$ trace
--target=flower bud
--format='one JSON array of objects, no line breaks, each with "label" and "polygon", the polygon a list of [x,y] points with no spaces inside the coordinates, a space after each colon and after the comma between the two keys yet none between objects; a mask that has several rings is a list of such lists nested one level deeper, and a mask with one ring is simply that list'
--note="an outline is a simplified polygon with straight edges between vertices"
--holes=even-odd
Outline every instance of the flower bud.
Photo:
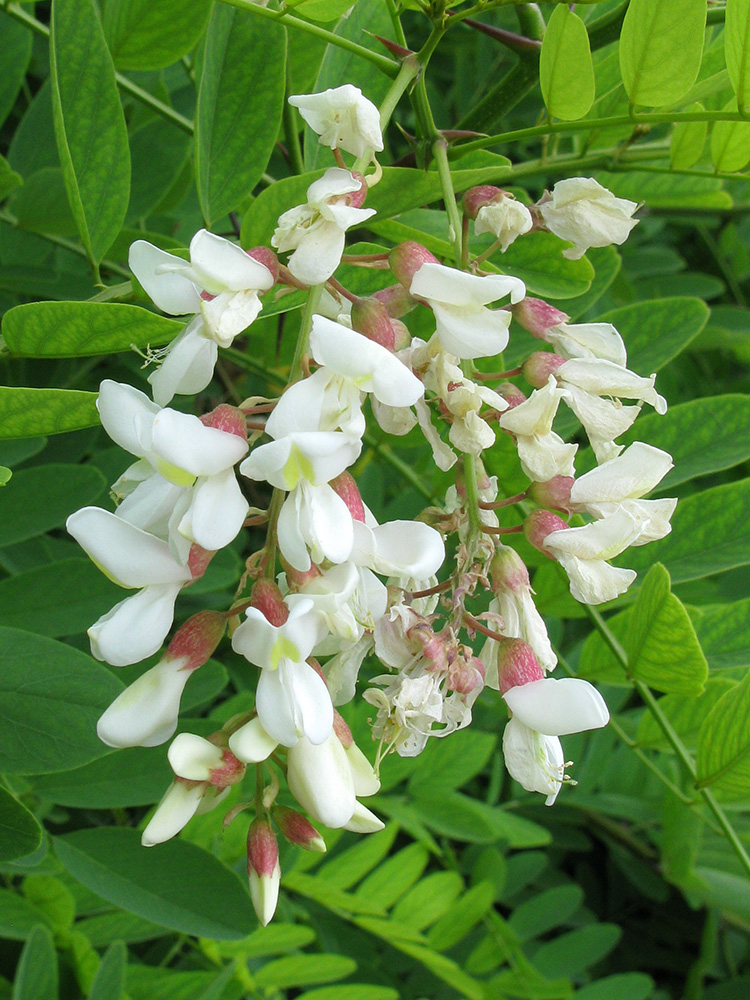
[{"label": "flower bud", "polygon": [[514,319],[519,325],[533,336],[539,339],[546,340],[548,331],[562,323],[568,322],[570,317],[541,299],[526,297],[522,301],[512,305],[511,310]]},{"label": "flower bud", "polygon": [[290,842],[306,850],[318,853],[324,853],[327,849],[324,839],[313,825],[301,814],[295,810],[284,806],[275,805],[271,812],[272,817],[283,836]]},{"label": "flower bud", "polygon": [[218,612],[205,610],[193,616],[182,625],[170,643],[162,659],[164,661],[184,659],[181,670],[192,671],[200,667],[210,658],[220,641],[226,628],[226,617]]},{"label": "flower bud", "polygon": [[392,325],[394,332],[394,351],[400,351],[408,347],[411,343],[411,334],[407,326],[401,321],[397,319],[392,319]]},{"label": "flower bud", "polygon": [[352,304],[351,318],[352,328],[390,351],[394,351],[395,339],[395,332],[386,308],[384,304],[373,298],[359,298]]},{"label": "flower bud", "polygon": [[526,401],[527,398],[520,388],[509,382],[505,382],[497,386],[495,391],[508,403],[509,410],[517,406]]},{"label": "flower bud", "polygon": [[414,241],[406,241],[395,247],[389,254],[389,261],[392,272],[401,284],[408,290],[417,271],[426,263],[438,263],[437,258],[422,245]]},{"label": "flower bud", "polygon": [[334,708],[333,730],[342,746],[347,749],[354,744],[352,733],[348,725],[338,711]]},{"label": "flower bud", "polygon": [[312,580],[322,575],[321,570],[313,563],[311,563],[310,569],[306,571],[297,570],[288,563],[282,556],[281,563],[285,573],[290,590],[297,591],[301,590],[304,586]]},{"label": "flower bud", "polygon": [[502,189],[491,185],[479,185],[468,190],[464,195],[462,201],[462,208],[465,215],[472,220],[476,219],[477,214],[480,208],[491,203],[498,197],[502,197],[505,193]]},{"label": "flower bud", "polygon": [[192,576],[192,582],[200,578],[204,575],[209,564],[215,555],[215,551],[206,550],[195,543],[190,548],[188,559],[188,567]]},{"label": "flower bud", "polygon": [[550,352],[533,352],[522,365],[522,372],[527,381],[536,388],[543,388],[547,383],[550,375],[555,374],[560,367],[565,363],[566,359]]},{"label": "flower bud", "polygon": [[269,248],[262,246],[258,246],[246,251],[248,255],[266,267],[273,277],[274,284],[277,283],[279,274],[279,263],[277,255]]},{"label": "flower bud", "polygon": [[558,516],[548,510],[537,509],[528,515],[524,523],[524,534],[531,545],[541,552],[551,557],[544,544],[546,538],[551,533],[569,528],[568,524]]},{"label": "flower bud", "polygon": [[530,581],[527,567],[516,551],[509,546],[499,546],[491,562],[490,570],[493,592],[498,593],[506,592],[519,593],[530,587]]},{"label": "flower bud", "polygon": [[247,841],[248,875],[252,903],[259,920],[264,927],[269,923],[277,907],[280,879],[280,870],[278,846],[276,838],[267,819],[258,818],[250,825]]},{"label": "flower bud", "polygon": [[287,620],[289,616],[289,610],[277,585],[271,580],[262,579],[257,581],[253,586],[251,594],[252,607],[260,611],[270,624],[276,627],[282,626]]},{"label": "flower bud", "polygon": [[574,477],[562,476],[555,476],[554,478],[545,482],[533,482],[527,492],[528,498],[540,506],[568,512],[572,509],[570,502],[571,490],[575,481]]},{"label": "flower bud", "polygon": [[531,646],[521,639],[510,638],[500,643],[497,656],[499,691],[503,695],[512,688],[545,678],[545,674]]},{"label": "flower bud", "polygon": [[377,291],[372,296],[384,305],[389,316],[394,319],[399,319],[408,313],[416,307],[417,302],[409,293],[403,285],[399,283]]},{"label": "flower bud", "polygon": [[204,425],[239,437],[243,440],[247,440],[247,427],[244,413],[239,408],[226,404],[221,404],[212,411],[199,418]]},{"label": "flower bud", "polygon": [[359,491],[355,481],[351,474],[347,472],[343,472],[333,480],[329,484],[338,495],[345,503],[353,519],[363,523],[365,522],[365,514],[364,505]]}]

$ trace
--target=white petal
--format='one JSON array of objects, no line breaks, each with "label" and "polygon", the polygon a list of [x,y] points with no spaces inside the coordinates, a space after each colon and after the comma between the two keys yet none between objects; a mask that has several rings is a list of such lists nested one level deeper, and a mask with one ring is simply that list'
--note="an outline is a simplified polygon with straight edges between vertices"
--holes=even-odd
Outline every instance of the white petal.
[{"label": "white petal", "polygon": [[231,346],[234,338],[248,328],[256,319],[263,307],[256,290],[234,292],[230,291],[223,292],[210,300],[201,302],[201,314],[208,332],[218,345],[225,348]]},{"label": "white petal", "polygon": [[203,319],[197,316],[171,344],[160,366],[151,373],[148,380],[152,387],[154,400],[160,406],[166,406],[176,394],[193,395],[203,390],[211,381],[218,356],[218,347],[214,341],[202,335]]},{"label": "white petal", "polygon": [[[136,487],[118,506],[116,511],[117,517],[122,519],[146,532],[161,538],[166,537],[171,514],[186,490],[166,480],[152,469],[149,464],[138,462],[137,466],[145,464],[148,469],[148,478],[143,479]],[[117,494],[117,485],[123,486],[123,476],[112,489]]]},{"label": "white petal", "polygon": [[168,760],[175,774],[188,780],[203,781],[209,781],[213,769],[221,766],[223,758],[221,749],[209,741],[197,735],[189,733],[180,733],[170,745],[168,752]]},{"label": "white petal", "polygon": [[192,494],[192,501],[179,526],[179,532],[208,551],[216,551],[230,544],[240,531],[249,508],[237,482],[234,471],[230,468],[223,472],[198,480]]},{"label": "white petal", "polygon": [[191,240],[190,249],[191,264],[194,270],[202,279],[203,287],[210,293],[217,294],[226,289],[236,291],[249,289],[268,290],[273,286],[273,278],[270,271],[263,264],[251,257],[239,246],[202,228]]},{"label": "white petal", "polygon": [[133,387],[110,380],[105,380],[101,383],[96,404],[103,427],[113,441],[132,454],[142,458],[151,450],[152,432],[153,422],[160,408],[143,393]]},{"label": "white petal", "polygon": [[222,472],[240,461],[248,449],[247,441],[237,435],[204,425],[198,417],[165,408],[153,420],[153,447],[155,452],[167,462],[179,469],[183,469],[195,476],[211,475]]},{"label": "white petal", "polygon": [[163,311],[171,315],[184,315],[197,312],[200,307],[200,298],[199,293],[192,281],[179,272],[188,268],[188,262],[176,256],[161,250],[145,241],[139,240],[131,245],[129,253],[129,267],[154,303]]},{"label": "white petal", "polygon": [[451,304],[455,306],[486,305],[510,294],[512,302],[520,301],[525,295],[525,284],[519,279],[514,277],[494,274],[485,276],[474,275],[435,263],[426,262],[415,273],[409,290],[412,295],[445,304]]},{"label": "white petal", "polygon": [[483,306],[474,304],[458,306],[432,301],[431,305],[434,311],[437,327],[437,334],[444,349],[460,358],[467,359],[493,356],[505,350],[508,342],[508,330],[510,323],[510,313],[503,310],[491,310]]},{"label": "white petal", "polygon": [[343,824],[343,828],[349,831],[362,834],[378,832],[384,828],[385,824],[372,812],[368,808],[357,802],[351,818],[347,823]]},{"label": "white petal", "polygon": [[359,564],[368,566],[376,572],[390,576],[411,577],[418,580],[423,580],[435,574],[445,559],[445,549],[442,537],[436,530],[421,522],[393,521],[371,529],[360,522],[354,522],[354,548],[351,559]]},{"label": "white petal", "polygon": [[578,601],[585,604],[596,605],[612,600],[624,593],[636,578],[636,572],[629,569],[614,567],[604,560],[584,560],[572,555],[561,553],[557,557],[569,577],[571,595]]},{"label": "white petal", "polygon": [[634,442],[617,458],[600,465],[576,480],[571,489],[570,502],[577,504],[616,502],[626,499],[639,499],[654,488],[674,465],[669,453],[641,442]]},{"label": "white petal", "polygon": [[97,723],[97,735],[106,745],[119,748],[141,746],[151,747],[163,743],[171,737],[176,729],[181,696],[191,671],[180,669],[184,662],[183,658],[169,661],[165,660],[148,670],[124,690],[104,712]]},{"label": "white petal", "polygon": [[298,280],[310,285],[321,284],[331,277],[341,261],[345,243],[345,232],[334,222],[321,219],[319,224],[311,228],[300,239],[297,248],[289,259],[288,266],[291,273]]},{"label": "white petal", "polygon": [[164,842],[177,834],[195,814],[206,791],[205,784],[189,786],[182,782],[177,781],[171,785],[142,834],[141,842],[143,846],[148,847]]},{"label": "white petal", "polygon": [[536,791],[547,796],[545,805],[553,805],[562,784],[564,773],[564,758],[562,748],[558,737],[544,735],[530,729],[514,717],[508,723],[505,729],[503,740],[503,750],[506,767],[511,776],[529,791]]},{"label": "white petal", "polygon": [[333,706],[325,683],[309,665],[283,659],[276,670],[264,670],[258,683],[256,698],[256,707],[261,724],[268,734],[284,746],[291,747],[304,735],[314,745],[322,743],[330,734],[333,722]]},{"label": "white petal", "polygon": [[256,448],[240,466],[240,472],[252,480],[264,480],[281,489],[292,490],[303,480],[316,485],[329,482],[355,462],[362,448],[360,440],[353,440],[341,432],[312,431],[307,433],[292,433],[281,439]]},{"label": "white petal", "polygon": [[609,712],[603,698],[593,686],[583,679],[569,677],[560,679],[546,678],[511,688],[503,697],[516,718],[531,729],[550,736],[559,736],[604,727],[609,720]]},{"label": "white petal", "polygon": [[147,586],[134,595],[119,603],[88,629],[92,653],[96,658],[116,666],[124,666],[141,661],[159,650],[173,622],[175,601],[182,585]]},{"label": "white petal", "polygon": [[287,775],[289,790],[300,805],[315,819],[332,829],[343,827],[352,817],[356,804],[352,774],[344,749],[335,734],[331,733],[325,741],[317,746],[304,739],[289,749]]},{"label": "white petal", "polygon": [[546,536],[543,544],[556,557],[563,553],[573,555],[583,560],[611,559],[625,550],[638,536],[641,529],[633,517],[620,507],[616,513],[604,519],[579,527],[568,528],[553,532]]},{"label": "white petal", "polygon": [[278,742],[268,735],[261,725],[260,721],[256,716],[233,733],[229,739],[229,748],[236,758],[246,764],[260,763],[268,758],[278,746]]},{"label": "white petal", "polygon": [[376,794],[380,788],[380,781],[368,759],[354,742],[350,747],[344,749],[351,768],[356,797],[366,797]]},{"label": "white petal", "polygon": [[570,324],[562,323],[547,332],[546,338],[557,353],[569,359],[578,358],[597,358],[609,361],[623,367],[627,364],[627,353],[622,339],[615,327],[608,323]]}]

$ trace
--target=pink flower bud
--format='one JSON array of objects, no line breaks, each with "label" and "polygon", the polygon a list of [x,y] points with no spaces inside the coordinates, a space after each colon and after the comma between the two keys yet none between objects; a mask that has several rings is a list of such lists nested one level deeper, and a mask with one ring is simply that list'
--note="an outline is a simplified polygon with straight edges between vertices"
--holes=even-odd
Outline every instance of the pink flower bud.
[{"label": "pink flower bud", "polygon": [[354,741],[350,728],[338,711],[334,708],[334,713],[333,730],[339,741],[346,750],[353,745]]},{"label": "pink flower bud", "polygon": [[295,810],[284,806],[275,805],[271,813],[273,820],[286,840],[306,850],[318,853],[323,853],[327,850],[325,842],[317,829],[301,814]]},{"label": "pink flower bud", "polygon": [[345,503],[353,519],[363,523],[365,522],[365,514],[364,505],[359,491],[355,481],[349,472],[343,472],[333,480],[329,484],[333,489]]},{"label": "pink flower bud", "polygon": [[181,670],[192,671],[203,665],[211,656],[222,638],[227,624],[225,616],[219,612],[204,610],[193,616],[184,623],[177,632],[167,648],[162,662],[180,659],[186,660]]},{"label": "pink flower bud", "polygon": [[472,220],[476,219],[478,213],[481,207],[491,203],[506,194],[502,189],[491,185],[479,185],[468,190],[464,195],[462,201],[462,208],[465,215]]},{"label": "pink flower bud", "polygon": [[546,555],[551,555],[545,550],[544,542],[547,536],[556,531],[568,529],[568,524],[559,517],[550,511],[538,509],[530,513],[524,523],[524,534],[531,545]]},{"label": "pink flower bud", "polygon": [[402,285],[409,291],[415,273],[426,263],[438,263],[437,258],[422,245],[414,241],[406,241],[395,247],[389,254],[389,261],[392,272]]},{"label": "pink flower bud", "polygon": [[533,482],[527,492],[528,498],[540,506],[568,512],[572,509],[570,505],[570,499],[571,489],[575,481],[573,477],[557,476],[546,482]]},{"label": "pink flower bud", "polygon": [[226,433],[234,434],[243,440],[247,440],[247,430],[245,416],[241,409],[227,404],[221,404],[210,412],[200,417],[201,422],[206,426],[211,427]]},{"label": "pink flower bud", "polygon": [[308,571],[301,571],[294,568],[282,557],[281,562],[289,585],[292,590],[298,591],[307,583],[316,578],[322,575],[321,571],[313,562]]},{"label": "pink flower bud", "polygon": [[390,351],[394,351],[395,333],[391,320],[384,304],[373,298],[359,298],[352,304],[351,318],[352,328]]},{"label": "pink flower bud", "polygon": [[277,905],[280,879],[280,870],[278,846],[276,838],[267,819],[259,817],[250,825],[247,842],[248,872],[250,892],[253,906],[261,924],[266,926],[272,918]]},{"label": "pink flower bud", "polygon": [[516,551],[508,546],[501,546],[497,550],[492,560],[490,569],[493,589],[495,593],[511,592],[517,594],[530,588],[530,580],[527,567]]},{"label": "pink flower bud", "polygon": [[260,579],[253,585],[251,596],[252,606],[260,611],[270,624],[276,627],[282,626],[287,620],[289,616],[289,610],[277,585],[272,580]]},{"label": "pink flower bud", "polygon": [[400,351],[408,347],[411,342],[411,334],[407,326],[400,319],[392,319],[392,325],[394,332],[394,351]]},{"label": "pink flower bud", "polygon": [[279,263],[277,255],[270,249],[263,246],[259,246],[246,251],[248,255],[266,267],[272,275],[275,284],[278,280],[279,270]]},{"label": "pink flower bud", "polygon": [[400,283],[375,292],[372,297],[383,303],[389,316],[395,319],[399,319],[408,313],[416,307],[417,302]]},{"label": "pink flower bud", "polygon": [[541,388],[547,384],[550,375],[554,374],[567,360],[550,352],[534,352],[527,359],[522,368],[522,372],[527,381],[535,388]]},{"label": "pink flower bud", "polygon": [[206,550],[194,543],[190,549],[188,557],[188,567],[191,573],[193,582],[203,576],[210,562],[215,555],[215,551]]},{"label": "pink flower bud", "polygon": [[496,390],[508,404],[510,409],[515,407],[526,401],[526,396],[520,388],[509,382],[505,382],[497,386]]},{"label": "pink flower bud", "polygon": [[498,667],[499,690],[503,695],[512,688],[545,678],[545,674],[531,646],[523,640],[510,638],[500,643],[497,657]]},{"label": "pink flower bud", "polygon": [[562,323],[569,322],[570,316],[558,310],[541,299],[525,297],[522,301],[511,306],[511,311],[516,322],[534,337],[545,340],[548,331]]}]

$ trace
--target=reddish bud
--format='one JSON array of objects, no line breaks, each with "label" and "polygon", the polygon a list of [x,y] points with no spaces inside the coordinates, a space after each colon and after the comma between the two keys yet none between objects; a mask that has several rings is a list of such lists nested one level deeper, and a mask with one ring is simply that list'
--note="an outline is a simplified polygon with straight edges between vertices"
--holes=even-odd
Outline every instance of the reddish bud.
[{"label": "reddish bud", "polygon": [[419,243],[412,241],[407,241],[395,247],[389,254],[389,261],[392,272],[402,285],[409,291],[415,273],[426,263],[438,263],[437,258]]},{"label": "reddish bud", "polygon": [[355,481],[349,472],[343,472],[333,480],[329,484],[344,502],[354,520],[365,523],[365,514],[364,505],[359,491]]},{"label": "reddish bud", "polygon": [[397,319],[392,319],[392,325],[394,332],[394,351],[400,351],[410,346],[412,338],[411,334],[407,326],[401,321]]},{"label": "reddish bud", "polygon": [[250,826],[248,834],[247,845],[249,888],[254,909],[260,921],[264,926],[268,924],[274,913],[277,905],[280,879],[280,870],[278,846],[276,838],[267,819],[258,817]]},{"label": "reddish bud", "polygon": [[571,510],[570,501],[571,489],[575,481],[573,477],[557,476],[546,482],[533,482],[527,492],[527,496],[535,503],[540,506],[568,512]]},{"label": "reddish bud", "polygon": [[350,728],[338,711],[334,708],[334,713],[333,730],[343,747],[347,749],[353,745],[354,741]]},{"label": "reddish bud", "polygon": [[527,381],[535,388],[542,388],[547,384],[550,375],[555,374],[560,367],[565,363],[565,359],[551,352],[533,352],[522,366],[522,372]]},{"label": "reddish bud", "polygon": [[193,582],[203,576],[210,562],[215,555],[215,551],[206,550],[194,543],[190,549],[188,557],[188,567],[191,573]]},{"label": "reddish bud", "polygon": [[311,563],[310,569],[306,571],[301,571],[294,568],[282,557],[281,562],[290,588],[294,590],[300,590],[305,584],[322,575],[321,571],[315,564]]},{"label": "reddish bud", "polygon": [[247,440],[247,430],[245,416],[242,410],[229,404],[220,404],[215,409],[199,418],[204,425],[239,437],[243,440]]},{"label": "reddish bud", "polygon": [[273,626],[280,627],[288,620],[289,610],[277,585],[271,580],[261,579],[254,584],[251,593],[251,599],[252,607],[258,609]]},{"label": "reddish bud", "polygon": [[390,351],[394,351],[395,337],[393,325],[384,304],[373,298],[359,298],[352,305],[351,318],[352,328]]},{"label": "reddish bud", "polygon": [[531,646],[521,639],[505,639],[499,646],[497,659],[498,667],[499,693],[504,694],[511,688],[542,679],[546,676]]},{"label": "reddish bud", "polygon": [[240,783],[245,775],[246,765],[235,757],[227,747],[222,754],[222,762],[220,766],[211,769],[210,774],[209,783],[216,788],[222,789]]},{"label": "reddish bud", "polygon": [[491,185],[479,185],[468,190],[464,195],[462,201],[462,208],[465,215],[470,219],[475,220],[480,209],[484,206],[507,194],[503,190]]},{"label": "reddish bud", "polygon": [[558,310],[541,299],[527,297],[520,302],[512,305],[511,310],[514,319],[519,325],[533,336],[546,341],[547,332],[562,323],[569,322],[570,316]]},{"label": "reddish bud", "polygon": [[407,314],[416,307],[417,302],[400,283],[375,292],[372,296],[384,305],[389,316],[394,319],[398,319]]},{"label": "reddish bud", "polygon": [[524,523],[524,534],[532,546],[546,555],[551,555],[545,550],[544,542],[547,536],[556,531],[568,529],[568,524],[559,517],[550,511],[538,509],[529,514]]},{"label": "reddish bud", "polygon": [[517,594],[530,588],[530,580],[528,570],[524,562],[515,550],[508,546],[500,545],[497,550],[491,562],[490,570],[493,590],[496,593],[509,591]]},{"label": "reddish bud", "polygon": [[352,171],[352,177],[360,182],[360,186],[358,190],[347,194],[343,196],[343,200],[352,207],[357,208],[361,208],[365,201],[369,190],[364,176],[360,172]]},{"label": "reddish bud", "polygon": [[496,390],[508,404],[510,409],[515,407],[526,401],[526,395],[514,383],[506,382],[497,386]]},{"label": "reddish bud", "polygon": [[246,251],[249,256],[263,265],[268,269],[272,276],[275,284],[278,280],[279,272],[279,263],[277,255],[270,249],[263,246],[259,246]]},{"label": "reddish bud", "polygon": [[226,619],[223,614],[209,610],[204,610],[193,616],[184,623],[177,632],[166,650],[163,660],[186,659],[185,665],[180,669],[191,671],[200,667],[209,659],[219,643],[226,628]]},{"label": "reddish bud", "polygon": [[317,829],[301,814],[295,810],[284,806],[275,805],[271,813],[273,820],[286,840],[306,850],[319,853],[323,853],[327,850],[325,842]]}]

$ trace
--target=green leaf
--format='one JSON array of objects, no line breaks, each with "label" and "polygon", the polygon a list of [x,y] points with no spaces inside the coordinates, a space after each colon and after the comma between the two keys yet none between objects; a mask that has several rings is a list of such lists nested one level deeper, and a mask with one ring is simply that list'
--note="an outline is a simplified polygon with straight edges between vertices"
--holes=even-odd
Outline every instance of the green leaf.
[{"label": "green leaf", "polygon": [[10,168],[8,162],[4,157],[0,156],[0,201],[4,200],[10,192],[23,183],[21,176]]},{"label": "green leaf", "polygon": [[42,840],[42,830],[32,813],[4,788],[0,788],[0,861],[4,862],[29,855],[40,847]]},{"label": "green leaf", "polygon": [[42,358],[90,356],[169,344],[182,330],[185,324],[159,315],[139,306],[119,303],[89,302],[35,302],[17,306],[6,313],[3,322],[3,335],[10,352],[17,356]]},{"label": "green leaf", "polygon": [[[216,972],[183,972],[173,968],[165,969],[151,966],[129,964],[127,971],[127,996],[132,1000],[200,1000],[205,991],[211,988],[217,977]],[[226,994],[227,999],[236,1000],[237,992]]]},{"label": "green leaf", "polygon": [[6,889],[0,889],[0,933],[5,938],[13,940],[26,940],[37,926],[45,921],[44,915],[22,896],[16,892]]},{"label": "green leaf", "polygon": [[639,972],[617,973],[598,980],[576,991],[576,1000],[647,1000],[652,995],[655,985],[650,976]]},{"label": "green leaf", "polygon": [[533,822],[512,814],[498,807],[493,807],[458,792],[439,793],[434,787],[430,787],[428,795],[417,795],[414,802],[424,823],[439,834],[472,843],[493,843],[499,840],[505,841],[510,847],[519,848],[542,846],[550,842],[551,838],[549,831]]},{"label": "green leaf", "polygon": [[723,183],[720,179],[703,175],[697,176],[677,175],[671,172],[663,174],[648,173],[635,169],[619,174],[598,171],[595,176],[598,181],[618,196],[641,202],[646,202],[651,208],[698,208],[702,210],[710,207],[717,208],[730,208],[733,204],[731,195],[723,189]]},{"label": "green leaf", "polygon": [[489,994],[485,990],[485,985],[467,975],[459,965],[448,957],[435,952],[423,946],[406,941],[399,941],[391,940],[391,943],[401,951],[420,962],[432,973],[455,988],[461,995],[469,1000],[484,1000]]},{"label": "green leaf", "polygon": [[[676,124],[673,130],[670,142],[670,161],[672,168],[682,170],[689,169],[700,159],[705,142],[708,126],[707,122],[695,121],[697,122],[683,122]],[[702,112],[706,109],[701,104],[697,102],[688,106],[685,110],[691,112]]]},{"label": "green leaf", "polygon": [[285,90],[286,34],[282,25],[258,18],[223,4],[215,4],[209,26],[196,117],[197,138],[195,164],[199,200],[204,217],[209,224],[234,209],[250,194],[265,170],[274,147],[282,117]]},{"label": "green leaf", "polygon": [[695,82],[700,68],[703,50],[706,7],[704,0],[671,0],[667,3],[650,0],[631,0],[623,22],[619,48],[621,73],[631,104],[659,107],[676,102],[688,92]]},{"label": "green leaf", "polygon": [[8,468],[4,466],[0,466],[0,486],[5,486],[9,482],[12,477],[12,471]]},{"label": "green leaf", "polygon": [[33,930],[22,951],[13,988],[12,1000],[58,1000],[58,964],[56,951],[51,934],[45,927],[40,925]]},{"label": "green leaf", "polygon": [[[659,707],[687,748],[692,750],[696,747],[701,726],[717,701],[729,690],[736,686],[736,682],[727,677],[709,677],[703,693],[699,697],[674,695],[666,695],[659,700]],[[670,753],[674,751],[652,714],[648,711],[643,714],[636,733],[636,738],[639,745]]]},{"label": "green leaf", "polygon": [[457,872],[447,871],[443,872],[435,872],[423,878],[406,894],[400,899],[392,913],[392,918],[414,930],[420,931],[429,926],[445,914],[453,905],[460,895],[463,888],[463,881]]},{"label": "green leaf", "polygon": [[139,832],[131,829],[102,827],[70,833],[54,841],[58,857],[68,872],[89,889],[123,909],[179,932],[220,939],[243,939],[256,924],[249,896],[239,878],[212,855],[189,842],[176,839],[149,849],[141,847]]},{"label": "green leaf", "polygon": [[66,931],[72,928],[76,913],[76,902],[70,890],[57,878],[47,875],[32,875],[24,880],[23,890],[26,897],[42,914],[54,931]]},{"label": "green leaf", "polygon": [[617,328],[624,340],[628,353],[628,367],[639,373],[648,374],[657,371],[675,357],[701,332],[708,320],[710,310],[700,299],[688,297],[672,297],[639,302],[609,311],[597,318],[599,322],[610,322]]},{"label": "green leaf", "polygon": [[[0,77],[0,126],[4,123],[14,104],[17,96],[23,84],[27,69],[32,53],[32,35],[25,25],[19,23],[5,13],[0,13],[0,65],[4,68]],[[0,164],[0,201],[4,196],[2,192],[2,167]]]},{"label": "green leaf", "polygon": [[[188,135],[171,122],[160,119],[148,122],[132,134],[130,139],[132,170],[130,195],[127,216],[128,220],[137,220],[148,217],[159,205],[186,164],[191,141]],[[135,238],[146,239],[148,234],[144,233]]]},{"label": "green leaf", "polygon": [[109,752],[96,737],[96,721],[103,711],[124,688],[110,671],[82,652],[52,640],[12,629],[0,628],[0,641],[3,651],[3,663],[0,678],[0,713],[4,720],[4,738],[0,745],[0,769],[12,774],[50,773],[77,767]]},{"label": "green leaf", "polygon": [[65,236],[77,234],[77,226],[67,199],[63,171],[58,167],[47,167],[35,172],[26,178],[23,186],[14,198],[13,207],[19,228],[38,233]]},{"label": "green leaf", "polygon": [[293,0],[286,6],[313,20],[324,22],[336,20],[352,7],[348,0]]},{"label": "green leaf", "polygon": [[164,754],[153,748],[138,747],[117,751],[76,769],[56,774],[35,776],[31,779],[36,794],[46,800],[77,808],[108,809],[150,805],[160,800],[174,776]]},{"label": "green leaf", "polygon": [[368,900],[375,906],[387,909],[420,878],[429,858],[428,852],[421,844],[412,843],[387,859],[380,867],[363,881],[355,894],[363,900]]},{"label": "green leaf", "polygon": [[587,30],[582,20],[564,5],[559,5],[553,11],[544,34],[540,56],[540,82],[543,98],[550,115],[569,121],[580,119],[586,115],[592,106],[595,95],[595,78]]},{"label": "green leaf", "polygon": [[254,976],[257,986],[279,990],[306,985],[329,982],[344,978],[356,971],[357,963],[348,957],[332,954],[324,955],[301,955],[285,957],[266,964]]},{"label": "green leaf", "polygon": [[127,965],[127,950],[124,944],[119,941],[111,945],[102,958],[99,968],[88,996],[88,1000],[119,1000],[125,987],[125,977]]},{"label": "green leaf", "polygon": [[114,68],[92,0],[55,0],[52,10],[50,45],[50,55],[55,132],[69,200],[84,245],[91,259],[98,264],[116,236],[125,218],[130,191],[130,160],[125,121],[116,85]]},{"label": "green leaf", "polygon": [[622,935],[622,929],[614,924],[596,922],[557,937],[553,940],[540,945],[532,957],[533,964],[543,975],[549,978],[560,976],[572,977],[595,965],[615,948]]},{"label": "green leaf", "polygon": [[18,470],[8,487],[0,493],[0,548],[5,546],[38,536],[51,529],[61,526],[72,512],[101,496],[106,488],[106,482],[101,472],[91,466],[57,465],[44,465]]},{"label": "green leaf", "polygon": [[391,823],[382,831],[362,839],[357,843],[321,866],[318,873],[326,882],[339,889],[348,889],[365,876],[387,855],[395,839],[398,829],[397,824]]},{"label": "green leaf", "polygon": [[490,882],[484,881],[473,886],[461,896],[459,900],[452,905],[449,910],[434,923],[429,934],[429,946],[438,951],[444,951],[452,947],[460,941],[477,925],[492,906],[494,901],[494,887]]},{"label": "green leaf", "polygon": [[389,987],[366,984],[355,984],[351,983],[343,986],[325,987],[306,992],[298,996],[296,1000],[399,1000],[399,993]]},{"label": "green leaf", "polygon": [[[711,136],[711,155],[714,166],[717,171],[730,173],[742,170],[750,160],[750,122],[726,121],[718,121],[713,124]],[[736,112],[737,102],[733,99],[724,106],[725,111]]]},{"label": "green leaf", "polygon": [[630,672],[633,677],[664,693],[687,694],[699,694],[703,690],[708,674],[708,667],[690,619],[683,605],[671,591],[669,573],[660,563],[652,567],[642,584],[632,611],[627,638],[627,646]]},{"label": "green leaf", "polygon": [[725,17],[724,42],[727,68],[731,82],[739,107],[743,112],[750,104],[750,0],[727,0]]},{"label": "green leaf", "polygon": [[421,792],[428,794],[427,785],[447,790],[461,787],[484,768],[495,750],[497,741],[496,736],[476,730],[465,729],[456,733],[452,748],[447,741],[438,740],[430,741],[417,761],[409,781],[410,789],[417,794]]},{"label": "green leaf", "polygon": [[151,70],[168,66],[193,48],[204,31],[211,9],[210,0],[107,0],[103,20],[104,33],[115,63],[119,69]]},{"label": "green leaf", "polygon": [[286,889],[299,894],[331,909],[352,913],[360,913],[382,915],[384,911],[379,903],[368,898],[362,893],[353,894],[349,893],[329,884],[326,880],[312,876],[300,871],[292,871],[285,875],[284,885]]},{"label": "green leaf", "polygon": [[735,800],[745,799],[750,793],[750,673],[740,683],[728,691],[718,700],[701,727],[696,757],[696,784],[698,788],[710,787],[724,798]]},{"label": "green leaf", "polygon": [[584,891],[577,885],[570,884],[557,886],[540,893],[525,901],[515,908],[509,919],[509,925],[522,942],[538,937],[552,929],[565,923],[578,911],[583,901]]},{"label": "green leaf", "polygon": [[702,607],[700,616],[695,623],[696,631],[707,659],[712,670],[745,667],[750,661],[750,598],[730,604]]},{"label": "green leaf", "polygon": [[76,923],[76,928],[84,934],[95,948],[102,948],[117,940],[128,942],[139,942],[165,936],[164,928],[118,909],[114,912],[91,917]]},{"label": "green leaf", "polygon": [[246,958],[263,957],[275,954],[284,954],[303,947],[315,940],[315,933],[311,928],[297,924],[286,924],[275,921],[265,927],[260,927],[239,945],[232,944],[220,946],[222,951],[236,948],[238,953]]},{"label": "green leaf", "polygon": [[95,403],[98,393],[78,390],[0,387],[0,439],[12,439],[55,434],[99,425],[99,418]]},{"label": "green leaf", "polygon": [[721,571],[750,563],[750,520],[747,515],[750,505],[750,478],[718,486],[692,495],[679,503],[672,519],[672,533],[665,538],[645,546],[632,549],[627,553],[626,563],[637,570],[643,570],[656,561],[664,563],[674,583],[703,578]]}]

